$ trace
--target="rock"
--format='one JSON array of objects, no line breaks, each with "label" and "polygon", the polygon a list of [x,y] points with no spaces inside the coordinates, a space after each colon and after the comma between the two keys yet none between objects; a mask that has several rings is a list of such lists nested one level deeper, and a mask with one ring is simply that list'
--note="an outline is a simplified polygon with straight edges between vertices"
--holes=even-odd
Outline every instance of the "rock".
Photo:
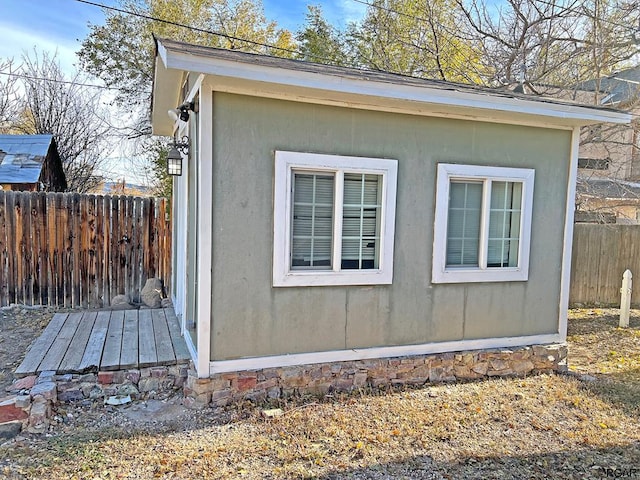
[{"label": "rock", "polygon": [[55,371],[42,371],[39,375],[37,380],[36,381],[37,385],[38,384],[46,382],[53,382],[55,377],[56,373]]},{"label": "rock", "polygon": [[0,424],[0,439],[5,440],[10,440],[17,436],[21,432],[22,428],[22,421],[11,421],[13,422],[4,423]]},{"label": "rock", "polygon": [[46,400],[55,402],[57,399],[57,386],[55,382],[48,382],[38,383],[32,388],[30,392],[32,398],[35,398],[37,396],[42,396]]},{"label": "rock", "polygon": [[523,375],[527,374],[533,370],[534,364],[529,360],[517,360],[512,362],[512,369],[515,373],[519,375]]},{"label": "rock", "polygon": [[58,396],[58,400],[62,402],[74,402],[84,400],[84,394],[80,389],[76,388],[72,388],[59,393]]},{"label": "rock", "polygon": [[153,377],[144,377],[146,378],[141,378],[138,384],[138,388],[140,392],[145,392],[158,391],[160,388],[160,379]]},{"label": "rock", "polygon": [[43,433],[49,425],[49,418],[51,415],[51,409],[49,405],[45,402],[37,402],[32,405],[29,418],[29,427],[28,431],[32,433]]},{"label": "rock", "polygon": [[129,295],[116,295],[111,301],[111,308],[114,309],[126,309],[130,308],[130,300],[128,296]]},{"label": "rock", "polygon": [[142,302],[146,305],[151,308],[160,308],[162,304],[162,293],[163,289],[162,280],[157,278],[149,278],[146,282],[141,292],[140,298]]},{"label": "rock", "polygon": [[130,383],[129,383],[121,385],[117,389],[117,395],[120,396],[129,396],[134,398],[138,396],[140,392],[139,391],[136,387],[136,386]]},{"label": "rock", "polygon": [[11,385],[6,388],[7,391],[12,392],[18,392],[22,390],[28,390],[32,388],[35,384],[37,376],[31,375],[17,380]]},{"label": "rock", "polygon": [[115,395],[117,396],[112,396],[108,397],[105,401],[105,404],[110,405],[114,405],[114,406],[127,404],[132,402],[131,396],[129,395],[121,396],[123,395]]},{"label": "rock", "polygon": [[93,386],[92,386],[88,396],[92,400],[96,400],[104,397],[104,392],[99,386],[95,385]]},{"label": "rock", "polygon": [[161,303],[162,308],[170,308],[173,306],[172,302],[170,298],[162,298]]},{"label": "rock", "polygon": [[28,415],[23,409],[16,406],[16,397],[10,397],[0,401],[0,424],[16,421],[27,419]]},{"label": "rock", "polygon": [[31,403],[31,399],[30,395],[19,395],[15,397],[15,406],[18,408],[24,409],[28,409],[30,407]]},{"label": "rock", "polygon": [[354,387],[359,388],[357,387],[362,387],[366,386],[368,376],[366,372],[359,372],[354,375]]},{"label": "rock", "polygon": [[284,414],[283,410],[279,408],[274,408],[276,409],[266,409],[261,411],[261,415],[266,418],[270,418],[279,417],[283,415]]}]

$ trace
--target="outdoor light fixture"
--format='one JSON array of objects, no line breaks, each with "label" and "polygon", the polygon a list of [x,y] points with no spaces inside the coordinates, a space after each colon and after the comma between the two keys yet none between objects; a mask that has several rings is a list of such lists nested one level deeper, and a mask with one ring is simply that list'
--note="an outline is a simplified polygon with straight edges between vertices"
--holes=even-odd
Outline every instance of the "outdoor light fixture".
[{"label": "outdoor light fixture", "polygon": [[167,174],[174,176],[182,176],[182,154],[187,155],[189,150],[189,140],[187,136],[183,136],[180,143],[178,142],[175,137],[173,145],[167,156]]},{"label": "outdoor light fixture", "polygon": [[178,119],[184,122],[188,121],[190,117],[189,111],[196,112],[195,107],[195,102],[186,102],[173,109],[169,110],[168,113],[170,117],[173,121],[177,121]]},{"label": "outdoor light fixture", "polygon": [[[171,148],[167,156],[167,174],[174,176],[182,176],[182,155],[188,155],[189,149],[189,140],[187,136],[183,136],[180,142],[174,135],[173,145]],[[187,101],[175,108],[168,111],[169,116],[175,123],[179,120],[183,122],[188,122],[190,117],[190,111],[196,113],[196,106],[194,101]]]}]

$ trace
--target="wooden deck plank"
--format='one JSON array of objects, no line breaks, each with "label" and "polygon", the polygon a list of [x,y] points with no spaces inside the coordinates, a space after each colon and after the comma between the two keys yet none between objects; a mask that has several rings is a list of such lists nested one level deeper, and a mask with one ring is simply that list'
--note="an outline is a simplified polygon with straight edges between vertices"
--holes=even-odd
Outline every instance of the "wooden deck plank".
[{"label": "wooden deck plank", "polygon": [[187,363],[191,358],[190,354],[185,341],[181,334],[180,325],[173,308],[164,309],[167,322],[173,345],[177,363]]},{"label": "wooden deck plank", "polygon": [[18,376],[26,375],[36,373],[38,367],[54,342],[68,315],[67,313],[56,313],[43,332],[28,351],[23,361],[16,370],[15,373]]},{"label": "wooden deck plank", "polygon": [[81,319],[75,334],[68,347],[67,351],[58,368],[58,373],[70,373],[77,372],[84,355],[85,350],[97,316],[97,312],[83,312]]},{"label": "wooden deck plank", "polygon": [[128,310],[125,311],[121,353],[120,358],[120,368],[134,368],[138,366],[138,355],[139,351],[138,342],[138,310]]},{"label": "wooden deck plank", "polygon": [[139,310],[139,366],[142,367],[151,366],[157,363],[157,354],[155,342],[155,337],[153,327],[152,314],[150,310]]},{"label": "wooden deck plank", "polygon": [[119,368],[122,342],[123,327],[124,321],[124,311],[112,311],[110,319],[102,357],[100,364],[100,370],[116,370]]},{"label": "wooden deck plank", "polygon": [[67,317],[63,325],[51,346],[38,368],[36,372],[49,371],[57,371],[67,351],[80,323],[82,317],[82,313],[70,313]]},{"label": "wooden deck plank", "polygon": [[81,361],[79,367],[79,372],[84,372],[92,370],[97,370],[99,366],[103,351],[107,334],[111,312],[109,311],[102,311],[98,312]]},{"label": "wooden deck plank", "polygon": [[157,355],[157,363],[161,365],[174,364],[176,363],[176,358],[173,347],[172,342],[164,312],[162,309],[152,309],[152,315]]}]

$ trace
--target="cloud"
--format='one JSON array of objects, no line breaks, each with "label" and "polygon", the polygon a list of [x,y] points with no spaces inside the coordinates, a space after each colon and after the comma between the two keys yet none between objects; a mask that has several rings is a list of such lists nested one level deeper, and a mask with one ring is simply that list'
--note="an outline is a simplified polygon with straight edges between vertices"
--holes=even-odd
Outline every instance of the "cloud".
[{"label": "cloud", "polygon": [[355,2],[352,0],[338,0],[339,7],[342,12],[342,16],[345,24],[362,20],[366,12],[367,6],[361,3]]},{"label": "cloud", "polygon": [[54,39],[40,35],[31,31],[24,30],[5,23],[0,23],[0,31],[3,31],[4,37],[12,39],[11,44],[0,42],[0,58],[14,58],[18,64],[23,53],[32,55],[35,48],[38,53],[46,51],[52,54],[57,52],[57,57],[64,72],[73,72],[75,64],[77,60],[75,50],[79,47],[76,44],[60,43],[59,39]]}]

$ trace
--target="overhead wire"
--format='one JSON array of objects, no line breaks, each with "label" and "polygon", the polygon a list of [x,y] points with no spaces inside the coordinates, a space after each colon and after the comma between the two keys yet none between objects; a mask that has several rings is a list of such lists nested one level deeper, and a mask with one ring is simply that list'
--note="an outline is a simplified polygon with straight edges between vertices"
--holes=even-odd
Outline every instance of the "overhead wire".
[{"label": "overhead wire", "polygon": [[[116,7],[89,0],[75,0],[76,2],[85,4],[112,11],[145,19],[149,21],[154,21],[164,23],[198,32],[212,35],[232,40],[288,53],[297,54],[296,50],[244,38],[212,30],[205,29],[184,24]],[[0,72],[1,75],[6,75],[36,80],[56,82],[56,83],[71,84],[92,88],[96,88],[108,90],[118,90],[118,88],[84,83],[35,77],[23,74]],[[350,0],[372,8],[376,8],[391,13],[395,13],[419,21],[429,22],[425,18],[413,15],[369,2],[364,0]],[[334,60],[321,57],[315,57],[319,60],[325,61],[329,64],[335,64]],[[543,0],[536,0],[542,3],[553,5]],[[358,68],[361,70],[369,71],[372,69]]]},{"label": "overhead wire", "polygon": [[21,73],[9,72],[0,72],[0,76],[1,75],[12,77],[21,78],[39,81],[44,81],[53,83],[74,85],[77,86],[93,88],[108,90],[119,90],[115,87],[111,87],[100,85],[77,82],[70,80],[65,80],[34,76]]},{"label": "overhead wire", "polygon": [[[413,15],[404,12],[380,5],[368,2],[364,0],[351,0],[354,2],[389,13],[396,14],[410,19],[429,24],[432,21],[426,18]],[[442,41],[455,52],[459,49],[458,45],[453,44],[452,39],[444,37],[439,37],[438,41]],[[464,71],[468,65],[463,60],[457,61],[457,62],[449,57],[448,62],[453,63],[456,69]],[[415,45],[411,45],[411,46],[422,50],[421,46]],[[400,38],[396,39],[401,43],[407,43]]]},{"label": "overhead wire", "polygon": [[168,20],[116,7],[106,5],[96,2],[88,0],[74,0],[77,2],[94,6],[108,10],[115,11],[124,14],[139,17],[151,21],[159,22],[187,29],[201,33],[204,33],[224,38],[230,40],[246,43],[292,54],[296,54],[299,53],[295,50],[266,43],[248,39],[212,30],[205,29]]},{"label": "overhead wire", "polygon": [[[364,0],[350,0],[350,1],[388,12],[393,13],[409,18],[411,18],[416,20],[428,22],[429,20],[423,17],[418,16],[405,13],[398,10],[380,5]],[[604,23],[608,23],[612,25],[638,32],[640,31],[640,27],[633,27],[629,25],[620,24],[620,23],[605,19],[598,19]],[[562,6],[551,1],[539,0],[534,1],[550,6],[560,7]],[[576,8],[572,7],[567,9],[567,11],[578,13],[580,13]]]}]

